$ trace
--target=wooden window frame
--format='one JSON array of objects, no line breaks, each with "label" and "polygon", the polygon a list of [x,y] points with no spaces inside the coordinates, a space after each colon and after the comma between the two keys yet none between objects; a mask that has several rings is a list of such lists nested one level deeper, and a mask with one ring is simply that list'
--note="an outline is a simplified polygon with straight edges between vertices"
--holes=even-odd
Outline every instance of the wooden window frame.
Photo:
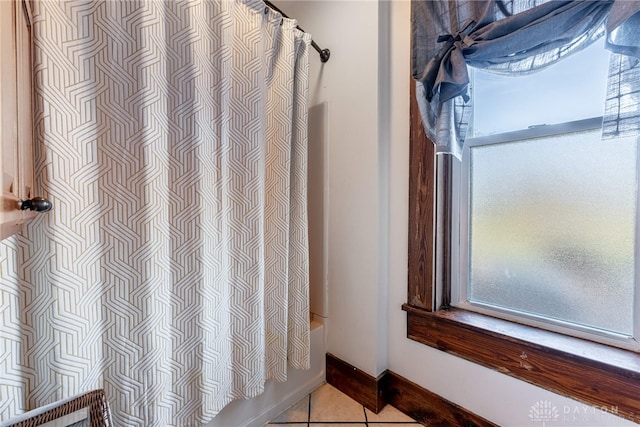
[{"label": "wooden window frame", "polygon": [[640,422],[640,354],[634,352],[597,343],[456,308],[439,309],[437,301],[442,301],[441,290],[434,282],[435,169],[435,145],[425,135],[415,96],[415,85],[411,83],[410,134],[408,280],[408,302],[402,306],[407,314],[407,334],[408,338],[538,386],[633,421]]}]

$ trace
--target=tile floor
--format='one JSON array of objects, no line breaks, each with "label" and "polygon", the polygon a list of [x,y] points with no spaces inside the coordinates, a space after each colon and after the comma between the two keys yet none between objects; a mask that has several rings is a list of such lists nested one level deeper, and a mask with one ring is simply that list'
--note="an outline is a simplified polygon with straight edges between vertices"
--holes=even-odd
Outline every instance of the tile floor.
[{"label": "tile floor", "polygon": [[416,427],[421,424],[387,404],[380,413],[376,414],[365,408],[329,384],[324,384],[313,392],[299,401],[264,427],[339,427],[344,426],[353,427],[358,426],[363,427],[367,426],[376,427],[390,426],[399,427],[407,426]]}]

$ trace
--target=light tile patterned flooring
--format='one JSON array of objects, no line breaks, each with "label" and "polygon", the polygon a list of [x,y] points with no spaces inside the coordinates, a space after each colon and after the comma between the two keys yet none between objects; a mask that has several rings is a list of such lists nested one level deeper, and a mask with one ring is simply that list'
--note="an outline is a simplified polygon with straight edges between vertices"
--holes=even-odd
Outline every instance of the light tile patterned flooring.
[{"label": "light tile patterned flooring", "polygon": [[376,414],[365,408],[329,384],[324,384],[313,392],[299,401],[264,427],[339,427],[343,426],[354,427],[363,427],[367,426],[376,427],[390,426],[397,427],[416,427],[420,424],[391,406],[387,404],[380,413]]}]

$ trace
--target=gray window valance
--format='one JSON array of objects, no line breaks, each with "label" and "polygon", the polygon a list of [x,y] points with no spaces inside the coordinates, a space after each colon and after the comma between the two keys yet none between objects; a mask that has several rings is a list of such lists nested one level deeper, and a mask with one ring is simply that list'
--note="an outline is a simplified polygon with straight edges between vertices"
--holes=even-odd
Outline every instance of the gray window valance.
[{"label": "gray window valance", "polygon": [[604,114],[603,135],[613,137],[640,131],[638,115],[640,85],[640,1],[618,0],[599,1],[491,0],[454,0],[448,1],[412,0],[412,73],[417,82],[417,95],[426,131],[436,143],[439,152],[450,152],[458,157],[465,137],[470,109],[468,65],[498,73],[519,75],[539,70],[585,47],[606,34],[606,47],[613,52],[609,75],[607,103]]}]

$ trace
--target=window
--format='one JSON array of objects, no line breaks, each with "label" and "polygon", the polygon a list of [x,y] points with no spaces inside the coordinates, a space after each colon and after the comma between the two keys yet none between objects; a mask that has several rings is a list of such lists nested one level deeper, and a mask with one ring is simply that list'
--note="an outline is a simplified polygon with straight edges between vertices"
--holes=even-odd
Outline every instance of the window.
[{"label": "window", "polygon": [[601,141],[601,120],[586,120],[502,135],[504,140],[494,137],[472,140],[465,151],[463,160],[462,201],[461,241],[466,243],[461,249],[459,306],[600,341],[634,346],[635,231],[637,206],[636,187],[637,150],[635,141]]},{"label": "window", "polygon": [[[635,302],[635,260],[637,201],[637,139],[602,140],[601,117],[604,99],[608,53],[599,43],[541,72],[521,77],[503,77],[477,72],[475,77],[474,138],[466,139],[458,181],[460,192],[459,214],[460,236],[459,258],[452,265],[453,270],[452,305],[531,325],[630,349],[638,349],[634,322]],[[588,61],[590,73],[577,73]]]},{"label": "window", "polygon": [[[409,216],[409,266],[408,303],[402,307],[407,313],[407,336],[414,340],[597,407],[615,407],[618,415],[637,421],[640,410],[640,357],[636,345],[636,282],[637,142],[630,140],[601,141],[600,132],[601,100],[589,101],[586,95],[605,95],[592,85],[588,90],[541,104],[547,106],[569,101],[557,111],[534,106],[541,98],[541,83],[514,85],[517,90],[533,88],[532,109],[547,116],[535,116],[520,105],[510,105],[508,92],[501,103],[497,87],[510,78],[489,76],[490,82],[483,86],[475,74],[475,113],[472,137],[467,140],[462,163],[454,163],[452,176],[461,179],[454,188],[451,222],[454,242],[465,242],[451,250],[452,289],[440,288],[446,280],[435,280],[433,246],[438,237],[434,229],[435,181],[433,143],[425,137],[416,103],[412,101]],[[578,293],[540,297],[541,290],[533,285],[531,295],[497,289],[491,275],[513,282],[525,273],[539,285],[547,282],[555,293],[559,278],[584,277],[585,283],[569,279],[567,288]],[[518,240],[519,247],[506,249],[509,256],[516,259],[514,266],[499,265],[502,255],[493,253],[498,240]],[[604,288],[594,293],[588,281],[615,287],[616,295]],[[536,229],[554,229],[560,236],[546,235],[540,239]],[[566,210],[580,212],[581,221],[571,221]],[[581,312],[582,306],[604,315],[599,318]],[[589,74],[606,74],[606,64],[598,70],[591,65]],[[483,118],[482,112],[498,106],[506,107]],[[541,202],[557,207],[555,213],[540,207]],[[527,223],[537,208],[539,223]],[[447,291],[451,294],[453,307],[447,307]],[[588,296],[579,306],[572,299]],[[491,87],[485,98],[477,91]],[[530,298],[540,298],[536,310]],[[525,202],[533,196],[538,197],[535,204]],[[502,212],[504,205],[511,206],[511,213]],[[547,158],[534,159],[542,150]],[[560,199],[562,203],[551,202],[552,196]],[[599,103],[592,109],[577,109]],[[608,219],[601,214],[608,209]],[[532,239],[522,243],[523,236]],[[467,287],[469,277],[473,287]]]},{"label": "window", "polygon": [[473,100],[474,110],[472,137],[478,137],[520,130],[543,124],[559,124],[602,115],[606,91],[606,84],[610,53],[604,49],[604,41],[600,39],[582,51],[562,60],[541,71],[518,77],[496,75],[479,70],[473,70]]}]

